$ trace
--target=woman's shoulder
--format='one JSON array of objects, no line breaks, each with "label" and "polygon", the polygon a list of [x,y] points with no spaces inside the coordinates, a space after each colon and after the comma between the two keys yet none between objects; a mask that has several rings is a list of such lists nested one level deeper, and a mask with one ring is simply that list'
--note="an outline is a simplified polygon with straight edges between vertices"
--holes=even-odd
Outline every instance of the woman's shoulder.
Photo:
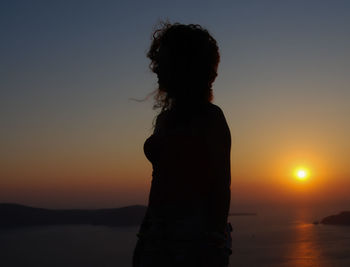
[{"label": "woman's shoulder", "polygon": [[208,104],[206,107],[206,115],[208,122],[215,123],[213,124],[222,123],[226,123],[226,119],[223,111],[220,107],[212,103],[208,103]]},{"label": "woman's shoulder", "polygon": [[221,108],[215,104],[211,103],[209,103],[206,105],[206,109],[210,115],[217,116],[224,116],[224,114]]},{"label": "woman's shoulder", "polygon": [[220,136],[220,138],[226,139],[230,139],[230,130],[225,117],[224,113],[220,107],[214,104],[210,103],[207,107],[207,114],[206,118],[207,132],[210,136]]},{"label": "woman's shoulder", "polygon": [[174,124],[185,121],[194,127],[203,128],[213,128],[212,130],[219,128],[226,128],[227,126],[226,119],[224,113],[220,107],[212,103],[208,102],[208,103],[201,105],[197,105],[192,108],[193,109],[185,110],[169,110],[165,110],[160,112],[157,116],[155,122],[155,130],[165,125]]}]

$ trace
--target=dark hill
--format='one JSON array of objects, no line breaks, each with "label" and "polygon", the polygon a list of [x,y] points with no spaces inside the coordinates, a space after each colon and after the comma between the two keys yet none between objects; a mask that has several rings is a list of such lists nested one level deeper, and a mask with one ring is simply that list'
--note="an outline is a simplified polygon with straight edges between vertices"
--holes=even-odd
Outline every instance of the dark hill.
[{"label": "dark hill", "polygon": [[[118,226],[135,226],[141,223],[146,211],[147,207],[139,205],[129,206],[120,208],[104,209],[96,209],[92,210],[88,209],[50,209],[38,208],[10,203],[0,203],[0,228],[9,228],[29,226],[48,225],[88,224],[93,225]],[[250,213],[240,212],[238,213],[230,213],[229,216],[247,216],[256,215],[256,213]]]},{"label": "dark hill", "polygon": [[139,225],[146,211],[146,207],[141,205],[129,206],[120,208],[87,210],[81,209],[69,209],[65,210],[36,208],[17,204],[5,203],[0,204],[0,228],[8,228],[25,226],[44,225],[75,224],[105,225],[108,226],[126,226]]},{"label": "dark hill", "polygon": [[336,215],[334,215],[328,216],[321,220],[322,225],[323,224],[336,225],[349,225],[350,227],[350,211],[344,211]]}]

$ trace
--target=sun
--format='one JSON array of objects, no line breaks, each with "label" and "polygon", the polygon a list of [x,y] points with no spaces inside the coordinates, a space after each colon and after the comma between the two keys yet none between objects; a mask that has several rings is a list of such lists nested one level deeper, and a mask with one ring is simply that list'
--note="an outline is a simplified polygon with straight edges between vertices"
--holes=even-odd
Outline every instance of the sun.
[{"label": "sun", "polygon": [[308,170],[304,168],[297,168],[295,172],[295,175],[297,179],[303,181],[303,180],[307,180],[307,179],[309,175]]},{"label": "sun", "polygon": [[299,170],[297,174],[298,178],[302,179],[305,178],[306,178],[306,171],[304,170]]}]

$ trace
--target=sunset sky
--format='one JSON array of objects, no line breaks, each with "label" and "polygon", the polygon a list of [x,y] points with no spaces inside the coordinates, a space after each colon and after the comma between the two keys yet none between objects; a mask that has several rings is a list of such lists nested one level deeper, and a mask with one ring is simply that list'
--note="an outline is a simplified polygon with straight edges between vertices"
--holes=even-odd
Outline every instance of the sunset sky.
[{"label": "sunset sky", "polygon": [[[0,124],[0,202],[13,202],[41,207],[60,208],[87,208],[116,207],[133,204],[146,204],[151,180],[151,166],[143,154],[143,142],[152,132],[152,122],[157,113],[152,108],[152,98],[141,103],[131,98],[143,99],[156,88],[156,76],[149,70],[146,52],[150,44],[152,31],[159,20],[167,18],[170,22],[197,23],[207,28],[218,42],[221,55],[218,77],[214,85],[214,102],[223,109],[232,134],[232,207],[250,203],[324,203],[329,202],[350,203],[350,0],[285,1],[254,0],[236,1],[164,1],[1,1],[0,6]],[[304,180],[296,179],[294,172],[300,167],[307,168],[309,176]]]}]

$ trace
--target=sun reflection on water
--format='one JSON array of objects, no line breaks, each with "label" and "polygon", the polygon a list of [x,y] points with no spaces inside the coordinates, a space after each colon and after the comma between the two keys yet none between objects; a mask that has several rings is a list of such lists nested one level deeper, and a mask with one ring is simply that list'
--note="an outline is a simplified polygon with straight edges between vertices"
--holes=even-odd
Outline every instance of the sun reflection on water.
[{"label": "sun reflection on water", "polygon": [[[321,256],[320,246],[318,242],[319,238],[317,234],[317,226],[310,223],[301,222],[296,225],[294,232],[293,241],[288,252],[287,258],[291,259],[288,266],[293,267],[297,266],[300,267],[321,267],[325,266],[324,262]],[[303,213],[308,211],[304,210],[301,210],[297,214],[298,218],[307,218],[307,214]]]}]

